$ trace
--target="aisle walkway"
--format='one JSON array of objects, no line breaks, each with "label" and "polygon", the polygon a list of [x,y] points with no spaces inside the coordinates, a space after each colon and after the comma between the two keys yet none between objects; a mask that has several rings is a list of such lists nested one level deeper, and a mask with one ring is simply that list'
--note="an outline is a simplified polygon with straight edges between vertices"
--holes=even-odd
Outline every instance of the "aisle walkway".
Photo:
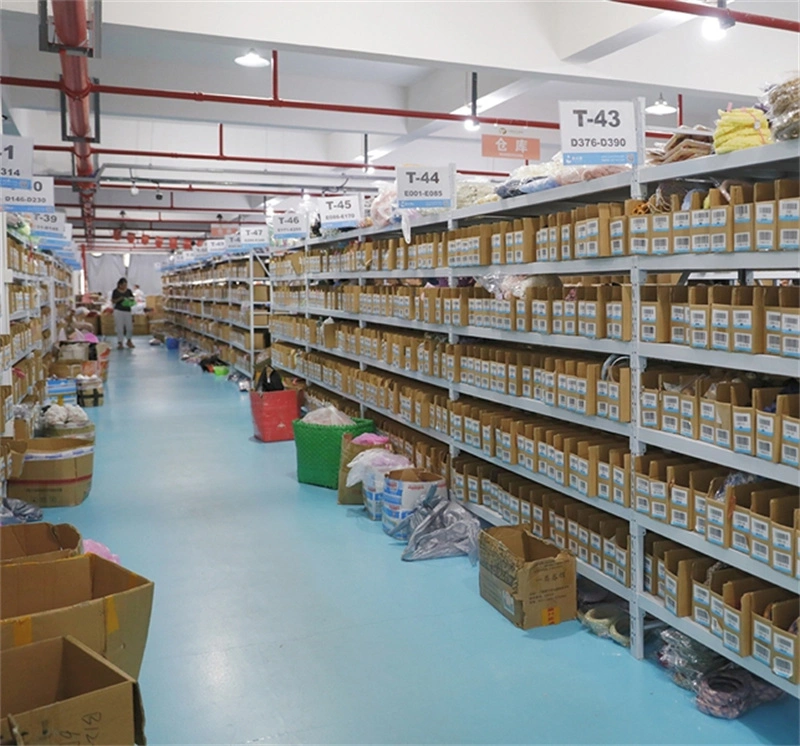
[{"label": "aisle walkway", "polygon": [[179,361],[175,352],[140,347],[133,351],[114,352],[106,406],[91,412],[99,430],[95,479],[90,498],[81,507],[49,511],[48,520],[73,522],[86,536],[106,543],[128,567],[156,581],[155,603],[141,681],[150,744],[439,743],[690,743],[694,744],[791,743],[798,741],[797,703],[789,698],[729,724],[696,712],[689,694],[676,687],[655,664],[637,662],[612,642],[598,640],[574,623],[528,632],[519,631],[478,597],[477,572],[465,558],[402,564],[399,549],[372,523],[337,505],[334,492],[296,484],[293,443],[267,445],[252,442],[248,398],[233,385]]}]

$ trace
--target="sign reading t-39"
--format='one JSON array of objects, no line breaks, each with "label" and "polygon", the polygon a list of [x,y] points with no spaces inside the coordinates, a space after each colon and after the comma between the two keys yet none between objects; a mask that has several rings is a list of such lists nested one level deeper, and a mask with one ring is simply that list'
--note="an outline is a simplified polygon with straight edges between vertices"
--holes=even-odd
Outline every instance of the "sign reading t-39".
[{"label": "sign reading t-39", "polygon": [[453,202],[455,191],[455,166],[451,164],[447,166],[416,166],[400,167],[396,169],[397,181],[397,193],[398,207],[402,209],[425,208],[449,208],[454,206]]},{"label": "sign reading t-39", "polygon": [[560,101],[559,105],[561,141],[564,165],[619,164],[635,164],[637,160],[636,118],[633,101]]}]

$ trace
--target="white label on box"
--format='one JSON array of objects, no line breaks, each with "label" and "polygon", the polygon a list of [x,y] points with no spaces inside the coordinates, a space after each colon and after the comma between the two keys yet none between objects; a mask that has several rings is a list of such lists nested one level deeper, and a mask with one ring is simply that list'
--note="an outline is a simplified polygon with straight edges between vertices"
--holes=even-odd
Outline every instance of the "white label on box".
[{"label": "white label on box", "polygon": [[788,635],[775,630],[772,639],[772,645],[775,653],[793,660],[795,656],[795,646],[794,639]]},{"label": "white label on box", "polygon": [[673,242],[673,253],[678,254],[689,253],[691,249],[691,240],[690,236],[675,236]]},{"label": "white label on box", "polygon": [[739,612],[734,611],[727,607],[724,607],[724,625],[729,629],[737,633],[741,631],[741,620]]},{"label": "white label on box", "polygon": [[677,615],[677,603],[676,599],[672,596],[666,596],[665,601],[665,606],[672,614]]},{"label": "white label on box", "polygon": [[779,248],[782,250],[796,250],[800,248],[800,230],[795,228],[789,229],[781,228],[779,235]]},{"label": "white label on box", "polygon": [[756,222],[763,224],[771,224],[775,222],[775,206],[773,202],[756,203]]},{"label": "white label on box", "polygon": [[699,624],[706,627],[710,626],[710,617],[709,612],[701,607],[695,607],[693,611],[695,621]]},{"label": "white label on box", "polygon": [[739,654],[740,650],[740,641],[738,635],[735,634],[729,631],[725,630],[723,636],[723,645],[728,649],[738,654]]},{"label": "white label on box", "polygon": [[753,619],[753,634],[754,640],[759,640],[768,645],[771,643],[772,637],[772,630],[771,626],[757,619]]},{"label": "white label on box", "polygon": [[774,233],[770,230],[756,230],[756,246],[758,250],[772,250],[774,243]]},{"label": "white label on box", "polygon": [[753,516],[751,517],[751,532],[754,537],[758,539],[767,540],[769,539],[769,523],[763,519]]},{"label": "white label on box", "polygon": [[765,563],[769,563],[769,545],[754,539],[751,543],[751,556],[757,560]]}]

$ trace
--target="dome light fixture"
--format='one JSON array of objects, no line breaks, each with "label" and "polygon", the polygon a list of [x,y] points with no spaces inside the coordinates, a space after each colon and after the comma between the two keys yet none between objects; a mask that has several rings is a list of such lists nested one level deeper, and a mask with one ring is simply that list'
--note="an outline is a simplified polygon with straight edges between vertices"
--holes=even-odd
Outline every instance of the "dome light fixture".
[{"label": "dome light fixture", "polygon": [[471,118],[464,120],[464,128],[468,131],[474,132],[480,130],[481,126],[480,123]]},{"label": "dome light fixture", "polygon": [[130,192],[132,196],[135,196],[139,194],[139,189],[135,181],[133,181],[130,188]]},{"label": "dome light fixture", "polygon": [[666,101],[662,93],[660,93],[658,99],[651,105],[645,108],[646,113],[658,116],[668,115],[677,112],[677,108]]},{"label": "dome light fixture", "polygon": [[255,49],[251,48],[245,54],[235,58],[235,63],[241,66],[251,68],[262,68],[270,66],[270,60],[261,56]]},{"label": "dome light fixture", "polygon": [[[727,30],[735,25],[735,20],[727,14],[711,16],[705,18],[701,26],[701,31],[704,38],[709,41],[720,41],[726,36]],[[710,5],[715,4],[718,10],[723,11],[727,11],[729,3],[735,0],[716,0],[716,4],[712,0],[705,0]]]}]

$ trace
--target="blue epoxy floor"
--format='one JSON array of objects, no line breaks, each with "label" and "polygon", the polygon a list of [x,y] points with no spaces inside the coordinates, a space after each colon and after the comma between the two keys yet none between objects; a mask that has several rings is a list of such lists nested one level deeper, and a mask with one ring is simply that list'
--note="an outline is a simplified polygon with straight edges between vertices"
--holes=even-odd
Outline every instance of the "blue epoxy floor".
[{"label": "blue epoxy floor", "polygon": [[526,633],[515,628],[478,597],[477,572],[465,558],[402,564],[398,546],[352,509],[337,506],[334,492],[296,483],[293,443],[265,445],[252,441],[248,398],[233,385],[179,361],[175,352],[139,346],[135,351],[114,351],[105,407],[90,411],[98,426],[95,477],[90,499],[77,508],[48,511],[47,520],[74,522],[84,535],[107,544],[128,567],[156,581],[156,596],[141,680],[150,744],[337,743],[512,743],[671,744],[798,743],[798,702],[787,698],[732,723],[716,720],[696,712],[689,694],[676,687],[655,664],[638,662],[612,642],[596,639],[574,622]]}]

